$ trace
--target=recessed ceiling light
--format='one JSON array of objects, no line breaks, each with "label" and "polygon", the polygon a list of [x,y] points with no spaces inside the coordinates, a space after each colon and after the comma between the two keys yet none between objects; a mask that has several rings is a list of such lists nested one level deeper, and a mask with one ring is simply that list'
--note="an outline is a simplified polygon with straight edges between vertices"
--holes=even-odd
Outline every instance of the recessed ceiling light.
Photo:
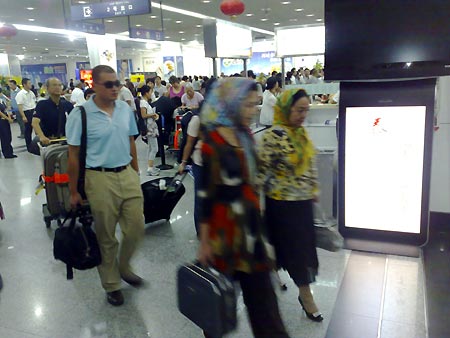
[{"label": "recessed ceiling light", "polygon": [[56,59],[58,56],[59,55],[55,55]]},{"label": "recessed ceiling light", "polygon": [[295,18],[293,19],[288,20],[291,22],[295,22],[299,20]]},{"label": "recessed ceiling light", "polygon": [[275,26],[277,26],[281,24],[277,22],[278,23],[274,23]]},{"label": "recessed ceiling light", "polygon": [[168,36],[165,36],[166,39],[170,39],[172,37]]},{"label": "recessed ceiling light", "polygon": [[46,48],[44,49],[47,51],[50,49]]},{"label": "recessed ceiling light", "polygon": [[36,38],[35,37],[34,41],[38,41],[40,39]]},{"label": "recessed ceiling light", "polygon": [[26,9],[32,11],[30,10],[34,10],[34,7],[27,7]]},{"label": "recessed ceiling light", "polygon": [[316,19],[316,21],[320,22],[324,20],[322,19]]},{"label": "recessed ceiling light", "polygon": [[289,1],[282,1],[281,4],[286,5],[292,3]]},{"label": "recessed ceiling light", "polygon": [[86,1],[78,1],[79,4],[85,4],[88,2]]},{"label": "recessed ceiling light", "polygon": [[182,31],[179,31],[180,34],[184,34],[186,32]]},{"label": "recessed ceiling light", "polygon": [[206,3],[210,3],[212,1],[208,0],[202,0],[202,2],[206,4]]},{"label": "recessed ceiling light", "polygon": [[139,24],[136,24],[136,27],[141,27],[143,25]]},{"label": "recessed ceiling light", "polygon": [[263,21],[268,21],[268,19],[266,18],[263,18],[259,20]]},{"label": "recessed ceiling light", "polygon": [[180,24],[184,21],[179,20],[176,21],[177,24]]},{"label": "recessed ceiling light", "polygon": [[25,45],[23,48],[22,46],[22,49],[26,49]]},{"label": "recessed ceiling light", "polygon": [[156,15],[152,15],[151,14],[150,18],[154,19],[158,17]]},{"label": "recessed ceiling light", "polygon": [[181,41],[185,41],[187,39],[183,38],[182,37]]},{"label": "recessed ceiling light", "polygon": [[304,11],[304,9],[302,8],[298,8],[294,10],[298,12]]},{"label": "recessed ceiling light", "polygon": [[312,17],[316,15],[313,14],[308,14],[305,16]]},{"label": "recessed ceiling light", "polygon": [[245,15],[248,17],[250,17],[254,15],[254,14],[249,13]]},{"label": "recessed ceiling light", "polygon": [[32,18],[31,18],[30,18],[27,20],[32,22],[36,20]]},{"label": "recessed ceiling light", "polygon": [[113,20],[109,19],[104,21],[108,22],[106,23],[111,23],[115,21]]},{"label": "recessed ceiling light", "polygon": [[201,25],[196,25],[197,28],[201,28],[203,26]]}]

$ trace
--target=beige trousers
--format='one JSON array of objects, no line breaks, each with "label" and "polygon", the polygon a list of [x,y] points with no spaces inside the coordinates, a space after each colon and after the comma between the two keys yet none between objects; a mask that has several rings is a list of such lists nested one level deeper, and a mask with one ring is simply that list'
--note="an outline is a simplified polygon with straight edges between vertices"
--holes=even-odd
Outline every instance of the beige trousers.
[{"label": "beige trousers", "polygon": [[[121,286],[121,275],[126,276],[132,272],[130,261],[144,233],[143,200],[139,177],[129,165],[125,170],[119,173],[86,170],[85,191],[90,204],[94,220],[95,229],[102,257],[102,262],[98,269],[103,288],[108,292],[119,290]],[[122,241],[119,252],[119,243],[115,235],[117,222],[119,223],[122,234]]]}]

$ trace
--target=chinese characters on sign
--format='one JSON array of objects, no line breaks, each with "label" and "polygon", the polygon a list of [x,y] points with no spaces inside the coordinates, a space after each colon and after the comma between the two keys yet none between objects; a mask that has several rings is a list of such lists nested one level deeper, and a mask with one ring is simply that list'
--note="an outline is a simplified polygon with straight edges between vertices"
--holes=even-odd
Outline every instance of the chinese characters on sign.
[{"label": "chinese characters on sign", "polygon": [[71,19],[76,21],[90,19],[99,19],[111,17],[122,16],[146,14],[151,12],[151,5],[150,1],[144,0],[116,0],[118,1],[113,1],[89,4],[90,5],[79,5],[71,6]]}]

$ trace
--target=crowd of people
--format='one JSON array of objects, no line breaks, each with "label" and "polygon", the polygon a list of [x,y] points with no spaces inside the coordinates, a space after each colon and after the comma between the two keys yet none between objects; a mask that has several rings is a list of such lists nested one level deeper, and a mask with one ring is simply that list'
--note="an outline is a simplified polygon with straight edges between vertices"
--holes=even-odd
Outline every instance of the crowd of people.
[{"label": "crowd of people", "polygon": [[[121,280],[135,286],[141,286],[144,280],[133,271],[130,261],[144,235],[143,202],[135,140],[141,134],[149,143],[147,175],[159,175],[155,162],[159,137],[165,126],[160,120],[172,118],[176,108],[189,112],[185,144],[180,156],[179,172],[183,172],[187,164],[192,164],[195,184],[194,227],[199,240],[198,260],[205,266],[211,265],[230,278],[240,283],[254,337],[289,337],[281,317],[271,278],[271,271],[285,268],[299,289],[298,302],[309,319],[320,323],[323,317],[314,301],[310,286],[315,280],[319,268],[313,226],[313,204],[319,197],[314,147],[303,125],[309,110],[310,98],[304,90],[283,90],[276,75],[267,79],[263,85],[256,81],[251,71],[247,77],[237,76],[215,79],[170,77],[168,86],[158,77],[134,84],[129,81],[120,82],[114,70],[106,65],[93,68],[93,88],[86,88],[83,82],[74,80],[70,101],[63,99],[63,86],[57,78],[49,78],[45,85],[49,97],[37,103],[28,78],[22,80],[23,90],[18,90],[15,81],[10,81],[12,109],[24,121],[23,135],[31,152],[33,128],[39,143],[46,145],[53,138],[66,136],[69,147],[68,173],[72,207],[79,205],[83,199],[78,190],[79,158],[82,127],[80,109],[85,108],[87,119],[87,145],[85,191],[94,217],[96,233],[102,257],[98,272],[109,303],[116,306],[123,304],[124,298],[120,288]],[[250,128],[262,102],[262,115],[270,117],[263,123],[268,126],[260,144],[256,147]],[[121,227],[123,236],[120,248],[115,233],[117,222]],[[2,124],[10,123],[13,119],[2,110]],[[10,149],[4,146],[2,137],[2,151],[8,159],[13,155]],[[259,190],[265,194],[265,210],[260,206]]]}]

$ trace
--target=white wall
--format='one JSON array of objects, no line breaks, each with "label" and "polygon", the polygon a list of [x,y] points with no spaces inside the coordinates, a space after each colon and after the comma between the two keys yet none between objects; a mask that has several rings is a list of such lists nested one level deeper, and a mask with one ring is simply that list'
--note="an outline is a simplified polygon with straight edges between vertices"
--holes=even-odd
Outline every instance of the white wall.
[{"label": "white wall", "polygon": [[436,212],[450,213],[450,76],[439,78],[436,105],[437,119],[439,130],[434,132],[432,164],[431,185],[430,210]]}]

